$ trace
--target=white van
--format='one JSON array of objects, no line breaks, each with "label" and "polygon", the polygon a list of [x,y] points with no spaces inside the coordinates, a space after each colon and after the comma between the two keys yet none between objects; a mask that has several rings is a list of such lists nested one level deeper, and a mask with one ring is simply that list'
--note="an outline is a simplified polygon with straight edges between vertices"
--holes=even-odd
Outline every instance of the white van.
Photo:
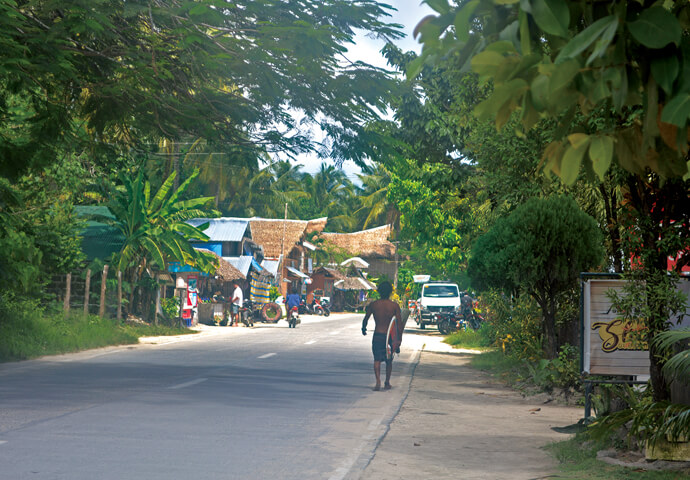
[{"label": "white van", "polygon": [[456,311],[460,309],[461,301],[461,293],[457,284],[453,283],[437,282],[429,282],[422,285],[421,296],[418,302],[420,310],[420,314],[416,316],[416,320],[420,328],[424,329],[426,325],[437,323],[433,313],[444,311]]}]

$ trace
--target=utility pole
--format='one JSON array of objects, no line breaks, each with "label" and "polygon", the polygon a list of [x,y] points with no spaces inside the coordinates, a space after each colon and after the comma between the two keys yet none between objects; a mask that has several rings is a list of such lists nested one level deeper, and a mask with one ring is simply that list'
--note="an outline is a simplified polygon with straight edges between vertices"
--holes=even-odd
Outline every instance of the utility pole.
[{"label": "utility pole", "polygon": [[[280,279],[279,292],[280,290],[282,293],[285,264],[284,246],[286,231],[287,211],[288,207],[288,203],[286,201],[285,206],[284,215],[283,230],[283,234],[281,240],[281,256],[280,275]],[[285,290],[284,298],[287,298],[287,287]]]}]

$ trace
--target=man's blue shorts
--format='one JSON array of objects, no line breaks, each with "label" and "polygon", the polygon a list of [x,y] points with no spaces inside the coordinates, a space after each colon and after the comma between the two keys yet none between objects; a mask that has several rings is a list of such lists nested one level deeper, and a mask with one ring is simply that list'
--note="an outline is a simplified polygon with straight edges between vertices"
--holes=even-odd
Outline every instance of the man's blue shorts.
[{"label": "man's blue shorts", "polygon": [[372,340],[372,350],[375,362],[392,362],[392,357],[390,360],[387,356],[386,347],[386,335],[378,332],[374,332]]},{"label": "man's blue shorts", "polygon": [[231,311],[234,315],[235,314],[239,313],[240,306],[236,304],[232,304],[231,307]]}]

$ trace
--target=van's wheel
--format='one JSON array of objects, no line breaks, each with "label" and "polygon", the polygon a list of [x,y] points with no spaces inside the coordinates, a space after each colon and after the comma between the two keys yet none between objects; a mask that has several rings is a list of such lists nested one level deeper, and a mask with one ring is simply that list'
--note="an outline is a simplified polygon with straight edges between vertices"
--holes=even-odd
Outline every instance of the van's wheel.
[{"label": "van's wheel", "polygon": [[262,317],[266,322],[271,323],[277,323],[281,316],[281,309],[279,305],[273,302],[269,302],[262,307],[261,312]]}]

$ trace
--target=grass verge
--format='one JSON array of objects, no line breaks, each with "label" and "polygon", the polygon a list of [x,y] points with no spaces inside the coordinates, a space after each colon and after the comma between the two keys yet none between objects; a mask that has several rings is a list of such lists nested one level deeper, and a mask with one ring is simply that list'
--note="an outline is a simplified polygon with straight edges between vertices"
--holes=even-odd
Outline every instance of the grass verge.
[{"label": "grass verge", "polygon": [[560,462],[558,478],[574,480],[679,480],[688,478],[688,472],[668,471],[658,471],[637,469],[610,465],[596,459],[597,451],[604,449],[605,445],[583,440],[582,436],[576,436],[571,439],[549,445],[545,448]]},{"label": "grass verge", "polygon": [[469,330],[461,330],[446,336],[443,342],[458,348],[478,349],[487,351],[488,347],[485,337],[480,334],[480,332],[468,329]]},{"label": "grass verge", "polygon": [[193,332],[185,328],[147,325],[122,324],[115,320],[101,318],[97,316],[72,315],[67,317],[60,313],[47,314],[39,309],[33,313],[25,311],[4,318],[0,326],[0,362],[23,360],[42,356],[74,352],[89,349],[115,345],[137,344],[139,337],[146,336],[178,335]]}]

